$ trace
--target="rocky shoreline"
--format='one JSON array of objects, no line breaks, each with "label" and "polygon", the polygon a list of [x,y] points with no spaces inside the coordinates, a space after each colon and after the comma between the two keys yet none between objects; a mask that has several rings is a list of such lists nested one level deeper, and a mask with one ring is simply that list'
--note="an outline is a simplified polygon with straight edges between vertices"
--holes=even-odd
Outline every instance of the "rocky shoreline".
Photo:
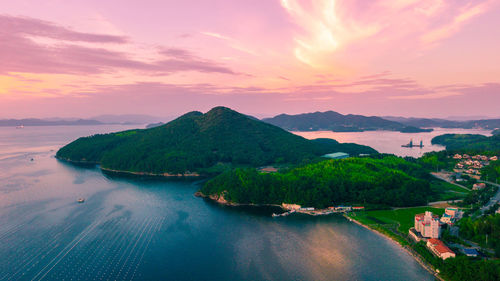
[{"label": "rocky shoreline", "polygon": [[283,206],[276,204],[264,204],[244,203],[237,203],[229,201],[225,199],[223,194],[221,195],[215,195],[217,194],[208,195],[204,194],[200,191],[194,192],[194,196],[209,199],[221,205],[228,206],[236,207],[241,206],[263,207],[278,207],[284,210],[284,211],[288,209],[283,208]]}]

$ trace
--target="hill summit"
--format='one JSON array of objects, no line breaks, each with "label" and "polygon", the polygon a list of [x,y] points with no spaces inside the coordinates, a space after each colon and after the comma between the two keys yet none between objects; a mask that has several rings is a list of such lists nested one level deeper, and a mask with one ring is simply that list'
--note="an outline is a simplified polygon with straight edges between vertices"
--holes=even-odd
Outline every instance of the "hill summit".
[{"label": "hill summit", "polygon": [[225,107],[216,107],[204,114],[196,111],[188,113],[164,125],[148,129],[139,129],[107,134],[102,134],[80,138],[61,148],[56,154],[57,158],[73,162],[100,164],[102,169],[138,173],[158,174],[195,172],[200,173],[219,172],[233,166],[241,166],[254,167],[279,163],[285,164],[306,162],[326,153],[341,151],[353,154],[377,152],[369,147],[352,144],[340,144],[334,140],[326,141],[312,141],[293,134],[273,125],[265,123]]},{"label": "hill summit", "polygon": [[433,131],[415,127],[384,119],[379,117],[373,116],[351,115],[353,114],[344,115],[334,111],[328,111],[324,112],[318,112],[293,115],[281,114],[271,118],[265,118],[263,121],[280,127],[287,130],[296,131],[307,131],[330,130],[338,132],[348,132],[374,130],[385,130],[398,131],[408,133],[424,132]]}]

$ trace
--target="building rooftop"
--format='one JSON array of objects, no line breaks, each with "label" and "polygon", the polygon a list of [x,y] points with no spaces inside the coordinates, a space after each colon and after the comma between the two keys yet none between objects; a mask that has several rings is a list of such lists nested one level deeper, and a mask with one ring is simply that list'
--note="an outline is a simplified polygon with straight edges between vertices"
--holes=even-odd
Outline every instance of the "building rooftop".
[{"label": "building rooftop", "polygon": [[326,154],[321,157],[323,157],[327,158],[336,159],[348,158],[349,156],[349,154],[342,152],[336,152],[334,153]]},{"label": "building rooftop", "polygon": [[428,242],[432,244],[434,248],[437,251],[441,254],[446,253],[455,253],[445,245],[441,240],[433,238],[429,239]]},{"label": "building rooftop", "polygon": [[476,249],[466,249],[464,248],[463,250],[464,254],[468,255],[469,256],[477,256],[479,254]]}]

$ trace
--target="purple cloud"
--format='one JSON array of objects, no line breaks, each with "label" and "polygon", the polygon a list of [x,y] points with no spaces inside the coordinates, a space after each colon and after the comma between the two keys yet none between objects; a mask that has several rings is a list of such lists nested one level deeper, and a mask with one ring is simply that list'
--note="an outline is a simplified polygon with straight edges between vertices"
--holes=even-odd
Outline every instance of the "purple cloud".
[{"label": "purple cloud", "polygon": [[[200,58],[187,50],[176,48],[161,49],[159,60],[152,62],[145,62],[133,59],[125,53],[105,48],[103,43],[117,43],[124,44],[128,42],[126,37],[76,32],[47,22],[34,19],[5,16],[0,16],[0,62],[0,74],[6,74],[10,72],[41,73],[72,74],[94,74],[114,71],[123,69],[141,72],[146,72],[157,75],[164,75],[184,71],[193,71],[211,73],[238,74],[227,67],[216,62]],[[46,37],[52,39],[61,40],[61,44],[49,46],[42,45],[32,40],[30,36]],[[67,44],[63,41],[97,43],[101,47],[86,47],[73,44]]]},{"label": "purple cloud", "polygon": [[86,42],[99,43],[128,43],[128,38],[121,36],[97,34],[86,33],[73,31],[64,27],[58,26],[49,22],[37,19],[22,17],[16,17],[5,15],[0,15],[0,34],[12,34],[34,36],[38,36],[61,40]]}]

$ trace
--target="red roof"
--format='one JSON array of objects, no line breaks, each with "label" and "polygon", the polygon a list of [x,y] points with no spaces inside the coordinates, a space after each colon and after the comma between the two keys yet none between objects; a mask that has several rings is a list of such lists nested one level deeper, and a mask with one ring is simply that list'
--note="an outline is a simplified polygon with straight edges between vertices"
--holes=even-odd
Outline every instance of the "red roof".
[{"label": "red roof", "polygon": [[430,242],[436,250],[437,251],[441,254],[446,253],[455,253],[445,245],[441,240],[433,238],[432,238],[428,240],[429,244]]}]

